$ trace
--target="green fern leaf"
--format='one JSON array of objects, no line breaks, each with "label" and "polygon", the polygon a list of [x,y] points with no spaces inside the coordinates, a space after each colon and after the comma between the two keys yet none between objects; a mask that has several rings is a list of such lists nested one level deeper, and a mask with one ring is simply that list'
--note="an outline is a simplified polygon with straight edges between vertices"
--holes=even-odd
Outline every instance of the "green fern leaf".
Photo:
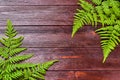
[{"label": "green fern leaf", "polygon": [[10,56],[14,56],[14,55],[19,53],[27,49],[25,48],[17,48],[15,49],[11,49],[10,53],[9,51]]},{"label": "green fern leaf", "polygon": [[36,78],[40,78],[41,80],[45,80],[45,79],[44,75],[46,74],[46,70],[48,70],[48,68],[54,64],[54,63],[59,61],[56,60],[52,60],[54,61],[49,61],[38,65],[37,68],[32,67],[31,71],[28,67],[28,70],[24,70],[25,78],[25,79],[34,78],[32,79]]},{"label": "green fern leaf", "polygon": [[[81,9],[77,9],[77,11],[75,15],[73,24],[72,37],[74,36],[77,31],[85,25],[91,25],[96,27],[98,24],[98,23],[102,24],[101,28],[96,30],[96,31],[100,36],[101,40],[101,44],[103,51],[104,56],[103,61],[104,63],[106,59],[112,50],[116,49],[115,48],[119,43],[120,42],[119,37],[119,31],[117,30],[120,30],[119,28],[120,24],[120,1],[118,0],[92,0],[93,4],[91,3],[89,3],[85,0],[79,0],[79,5],[83,8]],[[94,5],[95,4],[97,5]]]},{"label": "green fern leaf", "polygon": [[91,14],[87,13],[86,12],[82,10],[78,10],[78,13],[76,13],[74,23],[72,35],[73,38],[74,35],[78,30],[79,29],[83,27],[83,25],[88,24],[92,23],[90,22],[94,20],[91,18]]},{"label": "green fern leaf", "polygon": [[11,57],[10,60],[9,58],[7,62],[14,63],[18,63],[18,62],[26,60],[32,57],[34,55],[28,54],[30,55],[23,55]]},{"label": "green fern leaf", "polygon": [[35,78],[39,78],[43,80],[45,80],[45,77],[41,74],[37,72],[35,72],[35,73],[31,75],[31,76]]},{"label": "green fern leaf", "polygon": [[39,64],[26,63],[19,63],[21,64],[15,63],[17,64],[11,64],[7,66],[5,71],[8,73],[9,73],[15,70],[20,69],[32,68],[37,66]]},{"label": "green fern leaf", "polygon": [[36,80],[36,78],[30,77],[29,76],[29,80]]},{"label": "green fern leaf", "polygon": [[13,72],[9,75],[12,79],[16,79],[22,76],[23,76],[23,74],[22,70],[18,70],[20,71],[16,70],[18,71]]},{"label": "green fern leaf", "polygon": [[79,0],[79,3],[78,3],[85,11],[90,12],[91,12],[92,9],[93,11],[94,6],[90,4],[84,0]]},{"label": "green fern leaf", "polygon": [[92,0],[93,3],[97,5],[100,5],[102,2],[102,0]]},{"label": "green fern leaf", "polygon": [[0,51],[0,56],[4,58],[8,58],[9,56],[8,52],[8,48],[4,47],[3,49],[1,46]]},{"label": "green fern leaf", "polygon": [[6,35],[7,36],[11,38],[15,37],[17,34],[16,30],[14,29],[11,21],[9,20],[7,20],[7,28],[5,33]]},{"label": "green fern leaf", "polygon": [[9,47],[10,45],[8,41],[5,41],[1,39],[0,41],[4,46]]},{"label": "green fern leaf", "polygon": [[11,46],[12,49],[16,48],[22,45],[22,42],[12,45]]},{"label": "green fern leaf", "polygon": [[22,69],[35,67],[39,64],[27,63],[21,63],[19,64],[15,64],[14,66],[19,69]]},{"label": "green fern leaf", "polygon": [[47,61],[49,62],[42,63],[41,67],[42,67],[46,70],[48,70],[49,67],[55,63],[59,61],[57,60],[53,60],[51,61]]},{"label": "green fern leaf", "polygon": [[109,26],[102,28],[101,28],[95,31],[100,35],[101,41],[101,45],[103,50],[104,56],[103,62],[105,62],[106,59],[112,50],[114,50],[114,49],[120,42],[120,38],[119,40],[120,34],[120,26],[118,25],[114,25],[116,26]]},{"label": "green fern leaf", "polygon": [[10,39],[12,40],[11,43],[12,45],[20,43],[23,41],[24,37],[20,36],[21,37],[15,38]]},{"label": "green fern leaf", "polygon": [[[47,62],[42,64],[24,63],[21,63],[21,62],[26,60],[32,57],[33,56],[32,54],[24,55],[17,55],[21,52],[27,49],[25,48],[20,47],[22,44],[23,37],[18,37],[18,38],[16,37],[17,33],[17,32],[14,28],[11,21],[9,19],[7,22],[7,28],[5,32],[5,33],[7,37],[2,38],[0,41],[3,45],[3,47],[0,47],[0,80],[36,80],[38,79],[45,80],[45,76],[44,78],[46,72],[49,67],[53,65],[56,61],[52,60],[54,61]],[[42,73],[44,69],[44,74],[42,74]],[[44,67],[39,67],[42,66]]]}]

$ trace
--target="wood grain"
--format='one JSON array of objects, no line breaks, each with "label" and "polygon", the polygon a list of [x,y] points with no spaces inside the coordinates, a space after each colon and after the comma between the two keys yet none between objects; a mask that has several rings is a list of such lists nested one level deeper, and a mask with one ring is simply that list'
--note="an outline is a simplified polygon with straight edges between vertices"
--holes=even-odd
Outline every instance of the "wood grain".
[{"label": "wood grain", "polygon": [[[120,78],[120,71],[79,71],[75,72],[75,74],[77,79],[75,80],[119,80]],[[74,80],[74,79],[73,78],[73,80]]]},{"label": "wood grain", "polygon": [[46,80],[119,80],[120,78],[120,71],[48,71],[47,73]]},{"label": "wood grain", "polygon": [[55,65],[50,68],[50,70],[57,70],[61,71],[62,69],[62,71],[66,70],[70,71],[68,70],[92,70],[90,71],[95,70],[120,70],[120,63],[119,65],[120,60],[119,57],[120,59],[119,53],[120,55],[119,50],[119,48],[118,48],[112,53],[111,54],[107,60],[106,63],[103,64],[102,61],[102,52],[100,48],[29,48],[28,50],[24,52],[24,54],[33,53],[34,53],[34,56],[30,59],[25,62],[30,62],[39,63],[51,60],[55,60],[55,59],[59,60],[59,62],[55,64]]},{"label": "wood grain", "polygon": [[73,21],[74,12],[76,11],[77,6],[70,6],[72,7],[66,6],[10,6],[12,7],[6,6],[0,6],[0,25],[5,25],[5,23],[7,19],[11,19],[14,25],[72,25]]},{"label": "wood grain", "polygon": [[[47,73],[46,78],[46,80],[119,80],[120,78],[120,66],[119,62],[120,62],[119,50],[119,46],[113,51],[107,60],[103,65],[102,60],[102,51],[100,47],[100,39],[98,35],[94,32],[95,29],[90,26],[86,26],[77,32],[77,33],[72,39],[71,36],[73,21],[73,17],[76,10],[79,6],[77,4],[78,0],[0,0],[0,38],[5,35],[2,33],[4,33],[6,22],[7,19],[11,19],[17,30],[19,34],[18,36],[24,36],[24,39],[22,47],[29,47],[27,48],[29,49],[24,52],[21,53],[24,54],[34,53],[34,56],[30,59],[24,62],[40,63],[56,59],[60,61],[51,67]],[[90,3],[90,0],[86,0],[89,1]],[[1,44],[0,47],[2,46]]]},{"label": "wood grain", "polygon": [[10,6],[19,5],[44,5],[42,6],[47,5],[76,5],[78,0],[0,0],[0,5],[6,5]]},{"label": "wood grain", "polygon": [[76,80],[74,73],[74,71],[48,71],[46,76],[46,80]]},{"label": "wood grain", "polygon": [[[75,47],[73,48],[78,47],[100,47],[100,43],[99,36],[95,33],[94,32],[93,28],[90,27],[92,26],[87,26],[79,31],[75,36],[76,37],[71,38],[72,26],[15,26],[15,27],[17,30],[19,34],[19,35],[24,36],[23,46],[30,47]],[[0,29],[0,35],[1,37],[4,36],[3,34],[5,27],[1,26]]]}]

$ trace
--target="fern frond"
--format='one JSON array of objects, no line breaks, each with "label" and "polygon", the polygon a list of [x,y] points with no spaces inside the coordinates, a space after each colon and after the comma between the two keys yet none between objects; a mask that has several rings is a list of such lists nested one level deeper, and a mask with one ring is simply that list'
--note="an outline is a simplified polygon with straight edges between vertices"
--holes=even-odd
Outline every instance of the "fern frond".
[{"label": "fern frond", "polygon": [[116,20],[116,24],[120,25],[120,20]]},{"label": "fern frond", "polygon": [[41,74],[37,72],[36,72],[30,76],[32,76],[32,78],[38,78],[36,79],[40,78],[41,80],[45,80],[45,79],[44,75]]},{"label": "fern frond", "polygon": [[29,79],[29,78],[31,75],[31,71],[29,68],[25,69],[24,70],[23,75],[24,73],[24,78],[25,80]]},{"label": "fern frond", "polygon": [[12,38],[11,40],[11,44],[14,44],[12,45],[17,44],[23,41],[24,37],[21,36],[17,38]]},{"label": "fern frond", "polygon": [[92,23],[93,21],[92,15],[91,14],[86,12],[82,10],[78,10],[80,9],[76,10],[79,12],[77,13],[76,13],[74,21],[74,24],[72,34],[72,38],[74,35],[78,30],[79,29],[83,27],[83,25]]},{"label": "fern frond", "polygon": [[93,3],[97,5],[100,5],[102,2],[102,0],[92,0]]},{"label": "fern frond", "polygon": [[18,63],[18,62],[26,60],[32,57],[34,55],[31,54],[27,54],[29,55],[26,55],[14,56],[7,60],[7,62],[14,63]]},{"label": "fern frond", "polygon": [[92,12],[90,11],[94,9],[94,6],[93,5],[89,3],[84,0],[79,0],[79,3],[78,3],[85,11],[90,12]]},{"label": "fern frond", "polygon": [[[57,61],[52,61],[45,63],[41,64],[25,63],[21,63],[21,62],[26,60],[32,57],[33,56],[32,54],[24,55],[17,55],[21,52],[27,49],[25,48],[20,47],[22,43],[23,37],[20,37],[16,38],[17,32],[14,28],[11,21],[9,19],[7,22],[7,28],[5,32],[5,33],[7,37],[2,38],[0,41],[3,45],[3,47],[0,47],[0,80],[35,80],[39,79],[43,80],[45,79],[44,75],[45,77],[46,70],[56,62]],[[40,67],[41,66],[43,67]],[[45,74],[42,74],[43,73]]]},{"label": "fern frond", "polygon": [[9,73],[15,70],[23,69],[35,67],[39,64],[26,63],[18,63],[20,64],[17,63],[15,64],[11,64],[7,66],[5,71],[8,73]]},{"label": "fern frond", "polygon": [[97,18],[95,18],[95,22],[93,17],[94,16],[97,16],[95,14],[93,15],[94,12],[94,6],[87,2],[83,0],[79,0],[79,3],[78,3],[83,9],[84,10],[77,9],[77,12],[74,17],[75,18],[74,21],[72,33],[72,38],[74,35],[78,30],[78,29],[82,28],[83,25],[93,24],[92,25],[96,24],[96,21],[95,23],[96,19]]},{"label": "fern frond", "polygon": [[32,80],[36,80],[36,78],[30,77],[27,79]]},{"label": "fern frond", "polygon": [[[93,4],[92,3],[89,3],[86,1],[85,0],[79,0],[79,4],[82,7],[82,9],[77,9],[77,11],[74,18],[74,22],[73,22],[72,38],[76,32],[78,31],[80,28],[82,28],[84,25],[89,25],[89,24],[96,27],[98,25],[98,23],[102,24],[102,26],[103,28],[100,28],[100,29],[96,30],[97,33],[100,35],[101,38],[101,45],[103,50],[104,58],[103,62],[105,61],[108,56],[110,54],[111,51],[115,49],[115,47],[119,44],[119,31],[118,30],[119,30],[119,27],[118,26],[120,26],[120,1],[119,0],[92,0]],[[95,6],[94,4],[96,4]],[[113,27],[111,28],[111,26]],[[94,5],[94,8],[93,5]],[[116,28],[118,28],[116,29]],[[118,29],[118,30],[117,29]]]},{"label": "fern frond", "polygon": [[3,80],[12,80],[12,78],[8,75],[10,74],[7,74],[3,76]]},{"label": "fern frond", "polygon": [[16,30],[14,29],[11,21],[9,20],[7,20],[7,24],[6,33],[5,31],[6,36],[10,37],[11,38],[15,37],[17,34]]},{"label": "fern frond", "polygon": [[39,66],[39,70],[38,68],[39,72],[39,73],[44,74],[46,74],[46,70],[49,70],[47,69],[55,63],[59,61],[57,60],[53,60],[51,61],[50,61],[43,63],[40,65]]},{"label": "fern frond", "polygon": [[96,13],[93,13],[93,19],[92,23],[94,23],[94,26],[93,24],[91,25],[96,27],[98,24],[98,18]]},{"label": "fern frond", "polygon": [[39,67],[43,67],[45,70],[48,70],[49,67],[55,63],[59,61],[57,60],[54,60],[50,61],[42,63],[43,64]]},{"label": "fern frond", "polygon": [[48,68],[54,64],[54,63],[59,61],[56,60],[52,60],[54,61],[50,61],[40,64],[36,67],[32,67],[31,71],[28,67],[26,71],[26,69],[24,70],[25,78],[25,79],[34,78],[32,79],[37,78],[37,79],[40,78],[41,80],[45,80],[44,74],[45,75],[46,74],[46,70],[48,70]]},{"label": "fern frond", "polygon": [[38,64],[28,63],[21,63],[13,65],[18,69],[20,69],[31,68],[37,66],[38,66]]},{"label": "fern frond", "polygon": [[5,40],[1,39],[0,41],[4,46],[9,47],[10,45],[9,41],[7,40]]},{"label": "fern frond", "polygon": [[101,41],[101,45],[103,50],[104,56],[103,61],[104,63],[106,59],[112,50],[114,50],[116,46],[120,43],[120,38],[119,40],[120,34],[120,26],[118,25],[114,25],[116,26],[109,26],[102,28],[101,28],[95,31],[100,35]]},{"label": "fern frond", "polygon": [[9,55],[8,53],[9,49],[5,47],[3,49],[1,46],[0,51],[0,56],[3,58],[8,58],[9,56]]},{"label": "fern frond", "polygon": [[120,17],[120,2],[118,1],[114,2],[112,4],[112,10],[113,10],[115,15],[119,17]]},{"label": "fern frond", "polygon": [[105,2],[102,2],[102,7],[104,12],[108,17],[112,12],[110,7],[109,9],[109,3],[107,1],[103,1]]},{"label": "fern frond", "polygon": [[16,79],[16,80],[20,77],[23,76],[23,71],[21,70],[15,70],[17,71],[13,72],[9,75],[12,79]]},{"label": "fern frond", "polygon": [[19,53],[27,49],[25,48],[17,48],[15,49],[11,49],[11,51],[9,53],[10,56],[14,56],[14,55]]},{"label": "fern frond", "polygon": [[14,49],[22,45],[22,42],[19,42],[19,43],[12,45],[11,46],[12,49]]}]

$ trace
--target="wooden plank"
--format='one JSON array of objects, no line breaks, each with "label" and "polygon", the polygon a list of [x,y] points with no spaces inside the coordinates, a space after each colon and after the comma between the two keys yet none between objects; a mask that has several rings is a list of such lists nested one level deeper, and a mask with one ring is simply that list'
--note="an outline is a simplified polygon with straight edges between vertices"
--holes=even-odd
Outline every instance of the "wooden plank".
[{"label": "wooden plank", "polygon": [[[77,71],[76,73],[75,71],[76,80],[119,80],[120,78],[120,71]],[[74,79],[73,78],[73,80],[74,80]]]},{"label": "wooden plank", "polygon": [[[24,37],[23,46],[30,47],[100,47],[100,42],[99,37],[95,32],[94,34],[93,28],[92,28],[89,26],[87,26],[83,28],[76,34],[74,38],[71,38],[72,26],[17,26],[15,27],[19,33],[19,35],[25,36]],[[3,32],[5,27],[2,27],[1,25],[0,30],[0,34],[1,38],[3,36]]]},{"label": "wooden plank", "polygon": [[120,78],[120,71],[48,71],[46,76],[46,80],[119,80]]},{"label": "wooden plank", "polygon": [[76,5],[78,0],[1,0],[0,3],[0,5],[8,5],[10,6],[13,5],[11,6],[16,5]]},{"label": "wooden plank", "polygon": [[45,80],[77,80],[75,78],[74,71],[48,71],[46,76]]},{"label": "wooden plank", "polygon": [[34,56],[30,59],[25,61],[28,62],[39,63],[51,60],[59,60],[59,62],[53,65],[50,69],[51,70],[76,70],[74,71],[79,70],[120,70],[120,63],[119,65],[120,60],[119,57],[120,59],[119,52],[119,48],[118,48],[112,53],[111,54],[107,60],[103,65],[102,60],[102,52],[100,48],[28,48],[28,50],[22,53],[26,54],[30,53],[34,53]]},{"label": "wooden plank", "polygon": [[5,23],[7,19],[11,19],[12,20],[14,25],[72,25],[73,21],[74,12],[76,11],[77,6],[0,6],[0,25],[5,25]]}]

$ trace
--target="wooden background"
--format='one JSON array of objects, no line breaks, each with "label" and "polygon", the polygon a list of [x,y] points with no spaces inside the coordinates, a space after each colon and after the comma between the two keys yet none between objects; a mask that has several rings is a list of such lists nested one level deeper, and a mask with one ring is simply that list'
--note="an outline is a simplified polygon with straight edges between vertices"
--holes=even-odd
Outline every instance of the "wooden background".
[{"label": "wooden background", "polygon": [[73,21],[73,16],[76,10],[77,6],[77,0],[0,0],[0,36],[3,36],[3,33],[5,29],[6,21],[7,19],[11,19],[15,27],[19,33],[19,35],[23,35],[25,38],[23,42],[23,46],[28,48],[28,50],[24,53],[35,53],[34,57],[28,60],[29,62],[33,62],[37,63],[44,62],[49,60],[58,59],[60,62],[57,63],[49,69],[46,76],[46,80],[120,80],[120,54],[118,50],[120,49],[119,47],[113,52],[112,53],[107,60],[106,63],[102,64],[102,51],[100,47],[100,41],[99,36],[95,33],[93,28],[90,27],[92,26],[86,26],[77,33],[74,38],[71,38],[72,25]]}]

